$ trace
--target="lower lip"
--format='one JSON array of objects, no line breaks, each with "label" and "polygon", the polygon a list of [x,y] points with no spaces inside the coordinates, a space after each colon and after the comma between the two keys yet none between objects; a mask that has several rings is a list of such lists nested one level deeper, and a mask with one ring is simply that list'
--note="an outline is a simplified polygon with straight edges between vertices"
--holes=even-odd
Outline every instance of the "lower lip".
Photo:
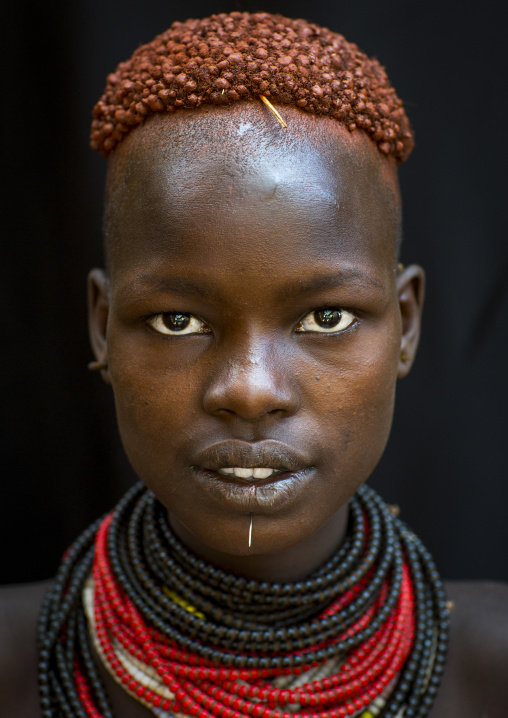
[{"label": "lower lip", "polygon": [[286,504],[296,499],[309,483],[314,475],[315,469],[311,467],[294,472],[284,472],[263,480],[252,482],[246,481],[233,476],[226,476],[215,471],[198,467],[192,467],[193,472],[204,490],[215,501],[225,504],[232,509],[250,512],[260,512],[280,509]]}]

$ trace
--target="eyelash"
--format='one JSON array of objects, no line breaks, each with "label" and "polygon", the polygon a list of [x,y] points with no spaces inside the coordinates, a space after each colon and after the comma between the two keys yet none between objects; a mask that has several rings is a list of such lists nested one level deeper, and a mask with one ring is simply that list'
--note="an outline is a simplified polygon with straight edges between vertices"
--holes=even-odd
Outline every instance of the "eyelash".
[{"label": "eyelash", "polygon": [[[211,332],[207,324],[194,315],[186,313],[174,312],[167,312],[152,315],[146,319],[146,323],[156,332],[164,336],[180,336],[202,334],[207,334]],[[188,324],[180,330],[172,330],[164,324],[164,317],[175,317],[189,318]],[[194,323],[199,323],[202,325],[201,329],[190,331],[185,331],[188,327],[192,327]]]},{"label": "eyelash", "polygon": [[[340,307],[324,307],[313,310],[306,315],[297,323],[295,329],[296,332],[327,334],[336,334],[344,332],[350,327],[354,325],[357,319],[356,315],[350,311]],[[347,323],[339,329],[334,326],[327,328],[321,325],[322,332],[316,329],[307,329],[303,328],[303,323],[310,318],[315,327],[319,326],[318,321],[328,318],[336,320],[336,324],[344,323],[343,318]],[[339,313],[339,317],[333,316]]]},{"label": "eyelash", "polygon": [[[300,333],[329,334],[336,334],[344,332],[356,323],[358,317],[350,311],[339,307],[321,307],[310,312],[301,319],[296,325],[294,331]],[[211,330],[205,322],[192,314],[180,312],[164,312],[149,316],[145,321],[153,331],[164,336],[186,336],[200,334],[210,334]],[[174,317],[177,322],[183,323],[188,320],[183,328],[173,330],[164,323],[164,317]],[[335,325],[328,328],[319,323],[328,320],[335,321]],[[319,328],[305,328],[304,324],[307,320],[311,327],[321,327]],[[344,323],[343,319],[348,323],[337,330],[336,325]],[[196,328],[195,324],[201,324],[200,328]],[[189,328],[192,331],[184,331]]]}]

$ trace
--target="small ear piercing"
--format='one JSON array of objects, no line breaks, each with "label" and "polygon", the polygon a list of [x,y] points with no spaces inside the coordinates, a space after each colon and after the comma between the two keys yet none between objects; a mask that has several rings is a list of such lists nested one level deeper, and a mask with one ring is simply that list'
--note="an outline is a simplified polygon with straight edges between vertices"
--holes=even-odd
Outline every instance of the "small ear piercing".
[{"label": "small ear piercing", "polygon": [[397,269],[399,273],[400,273],[404,270],[405,266],[404,264],[399,262],[397,266]]},{"label": "small ear piercing", "polygon": [[105,370],[109,367],[108,366],[107,362],[99,361],[90,361],[87,366],[89,371],[100,371]]}]

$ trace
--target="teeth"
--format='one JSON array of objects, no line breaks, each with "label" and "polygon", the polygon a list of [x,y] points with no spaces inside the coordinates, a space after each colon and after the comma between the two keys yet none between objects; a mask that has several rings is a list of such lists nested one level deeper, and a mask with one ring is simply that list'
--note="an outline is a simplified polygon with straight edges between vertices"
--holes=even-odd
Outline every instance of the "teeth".
[{"label": "teeth", "polygon": [[245,468],[236,468],[235,466],[234,471],[234,475],[237,477],[246,479],[253,476],[253,469]]},{"label": "teeth", "polygon": [[253,471],[253,477],[256,479],[264,479],[269,477],[274,473],[274,469],[264,468],[255,468]]},{"label": "teeth", "polygon": [[250,468],[230,467],[218,469],[218,472],[227,475],[233,475],[239,478],[248,479],[264,479],[269,478],[273,474],[278,473],[276,469],[268,468]]}]

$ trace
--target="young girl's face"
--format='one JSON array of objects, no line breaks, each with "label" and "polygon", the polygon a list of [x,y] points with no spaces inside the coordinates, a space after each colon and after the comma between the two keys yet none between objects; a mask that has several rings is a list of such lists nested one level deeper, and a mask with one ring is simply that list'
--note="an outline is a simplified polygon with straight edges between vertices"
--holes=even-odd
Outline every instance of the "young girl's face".
[{"label": "young girl's face", "polygon": [[[97,356],[108,361],[122,440],[134,470],[164,504],[177,531],[191,536],[195,546],[231,554],[271,554],[301,543],[327,526],[344,519],[346,502],[377,465],[391,425],[396,379],[409,368],[417,340],[421,275],[416,269],[398,277],[396,255],[399,214],[395,170],[362,133],[351,135],[336,122],[287,109],[288,130],[280,128],[262,106],[248,104],[234,108],[160,116],[134,131],[117,151],[110,169],[107,226],[111,263],[109,278],[96,271],[91,279],[92,335]],[[247,546],[251,513],[253,517],[252,547]],[[401,349],[408,357],[401,364]]]}]

